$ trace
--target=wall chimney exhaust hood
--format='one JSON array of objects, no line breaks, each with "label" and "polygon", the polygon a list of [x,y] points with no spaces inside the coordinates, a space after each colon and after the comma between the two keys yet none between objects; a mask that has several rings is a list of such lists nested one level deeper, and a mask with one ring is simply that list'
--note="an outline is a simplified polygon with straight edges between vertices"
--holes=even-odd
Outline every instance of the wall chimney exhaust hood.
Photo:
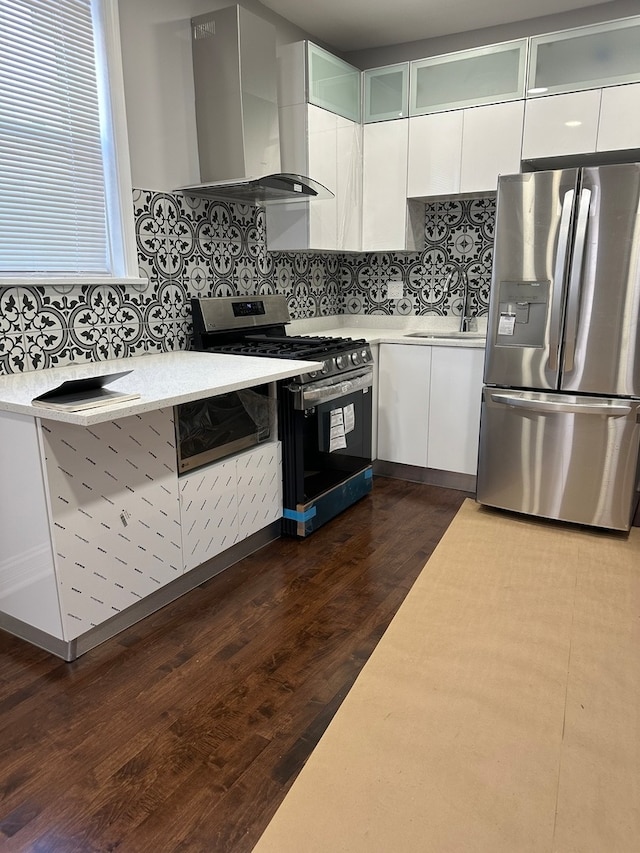
[{"label": "wall chimney exhaust hood", "polygon": [[197,131],[201,184],[179,188],[182,193],[260,205],[309,198],[331,198],[334,194],[321,184],[305,176],[281,172],[278,114],[276,36],[275,26],[238,5],[234,5],[192,19],[192,43]]}]

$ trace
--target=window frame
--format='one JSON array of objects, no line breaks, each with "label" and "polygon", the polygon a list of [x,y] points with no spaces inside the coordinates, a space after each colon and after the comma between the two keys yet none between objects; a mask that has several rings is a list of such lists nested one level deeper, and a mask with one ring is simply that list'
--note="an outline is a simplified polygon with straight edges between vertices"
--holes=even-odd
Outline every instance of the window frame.
[{"label": "window frame", "polygon": [[104,138],[103,151],[105,199],[107,210],[107,242],[110,250],[111,272],[103,274],[85,274],[49,273],[44,275],[40,272],[7,274],[0,271],[0,287],[56,285],[136,283],[140,282],[132,198],[132,188],[120,39],[118,0],[90,0],[93,22],[100,118]]}]

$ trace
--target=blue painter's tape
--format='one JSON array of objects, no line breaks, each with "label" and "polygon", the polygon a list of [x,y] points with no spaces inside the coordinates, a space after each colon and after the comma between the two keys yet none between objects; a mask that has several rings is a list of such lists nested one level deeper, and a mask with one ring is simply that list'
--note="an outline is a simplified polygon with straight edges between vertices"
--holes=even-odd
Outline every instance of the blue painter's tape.
[{"label": "blue painter's tape", "polygon": [[285,519],[292,520],[299,522],[305,522],[316,516],[317,510],[314,505],[305,512],[299,512],[285,508],[283,511],[283,516]]}]

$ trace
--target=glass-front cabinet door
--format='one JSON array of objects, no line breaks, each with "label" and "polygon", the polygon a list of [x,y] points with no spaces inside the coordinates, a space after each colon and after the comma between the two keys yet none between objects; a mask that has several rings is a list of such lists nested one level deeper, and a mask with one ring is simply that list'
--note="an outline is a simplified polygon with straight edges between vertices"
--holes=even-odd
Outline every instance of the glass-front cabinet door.
[{"label": "glass-front cabinet door", "polygon": [[567,92],[626,83],[640,80],[640,17],[578,28],[531,38],[530,64],[527,87],[527,97]]},{"label": "glass-front cabinet door", "polygon": [[524,98],[527,48],[527,38],[514,41],[467,50],[411,62],[410,69],[410,115],[418,115],[445,110]]},{"label": "glass-front cabinet door", "polygon": [[361,71],[312,43],[307,41],[307,102],[357,122],[361,122]]},{"label": "glass-front cabinet door", "polygon": [[364,111],[363,119],[365,123],[402,118],[408,116],[409,66],[408,62],[363,71]]}]

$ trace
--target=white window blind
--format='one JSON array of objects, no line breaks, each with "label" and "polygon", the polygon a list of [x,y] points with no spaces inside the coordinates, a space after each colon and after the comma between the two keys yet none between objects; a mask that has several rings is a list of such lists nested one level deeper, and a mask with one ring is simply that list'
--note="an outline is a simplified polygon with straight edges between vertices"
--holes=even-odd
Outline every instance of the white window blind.
[{"label": "white window blind", "polygon": [[0,276],[27,274],[76,276],[84,274],[109,275],[112,271],[103,156],[104,124],[101,120],[91,0],[2,0],[0,7]]}]

